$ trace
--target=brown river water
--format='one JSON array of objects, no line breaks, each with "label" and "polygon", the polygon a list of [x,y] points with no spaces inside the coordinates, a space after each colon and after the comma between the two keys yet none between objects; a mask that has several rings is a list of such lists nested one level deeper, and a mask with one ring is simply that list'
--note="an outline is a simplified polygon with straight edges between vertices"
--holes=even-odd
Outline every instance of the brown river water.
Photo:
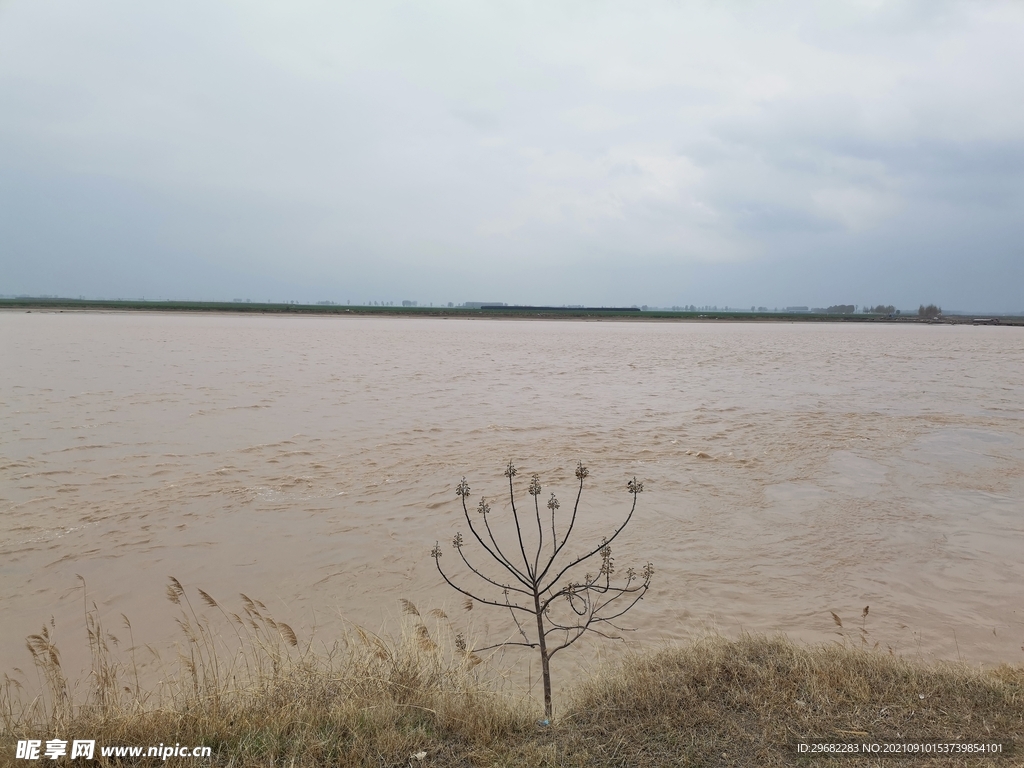
[{"label": "brown river water", "polygon": [[[23,639],[54,617],[58,642],[69,660],[85,648],[81,575],[108,628],[120,632],[122,612],[132,619],[136,643],[171,643],[176,609],[163,596],[169,575],[238,611],[242,591],[300,632],[328,641],[346,619],[375,629],[400,616],[400,597],[467,622],[459,596],[442,583],[428,554],[436,539],[455,560],[447,542],[460,525],[455,485],[465,474],[473,495],[488,494],[501,516],[504,463],[516,460],[524,489],[532,472],[569,507],[579,458],[591,469],[581,508],[580,544],[598,538],[628,511],[627,479],[635,475],[646,484],[634,520],[615,544],[617,567],[654,562],[656,577],[648,597],[627,617],[631,641],[647,647],[707,631],[785,633],[799,642],[843,641],[829,612],[842,616],[848,642],[866,641],[908,655],[986,663],[1024,661],[1024,333],[1014,328],[956,326],[509,320],[9,312],[0,314],[0,671],[32,667]],[[477,608],[473,634],[494,639],[510,629],[501,612]]]}]

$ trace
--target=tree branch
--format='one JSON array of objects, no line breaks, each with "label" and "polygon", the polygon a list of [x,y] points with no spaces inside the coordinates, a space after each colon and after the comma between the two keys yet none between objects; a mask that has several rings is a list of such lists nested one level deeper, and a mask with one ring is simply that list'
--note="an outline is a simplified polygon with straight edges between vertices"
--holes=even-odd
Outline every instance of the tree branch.
[{"label": "tree branch", "polygon": [[562,576],[572,568],[591,558],[612,542],[621,532],[629,522],[636,508],[637,492],[634,492],[632,506],[628,515],[621,525],[616,529],[612,536],[587,554],[574,560],[566,566],[553,578],[549,582],[552,586],[561,580]]},{"label": "tree branch", "polygon": [[[576,473],[579,483],[578,492],[569,526],[561,543],[557,545],[551,559],[542,573],[540,575],[538,579],[542,581],[561,550],[568,541],[574,527],[582,492],[584,480],[589,473],[587,469],[583,467],[582,462],[578,462]],[[559,581],[560,577],[552,580],[552,583]],[[554,521],[554,510],[552,510],[552,516]]]},{"label": "tree branch", "polygon": [[488,535],[494,547],[494,551],[485,543],[475,528],[465,503],[465,498],[468,493],[468,488],[466,488],[466,494],[462,494],[462,505],[465,518],[473,535],[484,549],[519,581],[525,586],[532,587],[531,583],[518,570],[504,554],[501,550],[490,528],[487,516],[489,509],[485,501],[481,499],[480,511],[483,516]]},{"label": "tree branch", "polygon": [[439,563],[439,557],[435,557],[435,561],[438,571],[442,577],[452,588],[470,598],[482,604],[490,605],[503,608],[507,607],[523,611],[527,613],[534,614],[533,609],[512,603],[501,603],[494,601],[484,599],[460,587],[450,580],[448,576],[442,570]]},{"label": "tree branch", "polygon": [[535,573],[531,572],[528,558],[526,553],[522,535],[522,528],[518,516],[514,497],[513,478],[517,472],[511,460],[506,470],[506,475],[509,481],[509,489],[511,505],[516,528],[517,535],[528,578],[532,583],[527,586],[534,587],[536,583]]},{"label": "tree branch", "polygon": [[492,579],[484,574],[470,563],[466,557],[461,546],[454,547],[459,553],[461,558],[468,568],[480,578],[485,581],[504,590],[512,591],[529,596],[532,594],[525,590],[505,584],[500,583]]}]

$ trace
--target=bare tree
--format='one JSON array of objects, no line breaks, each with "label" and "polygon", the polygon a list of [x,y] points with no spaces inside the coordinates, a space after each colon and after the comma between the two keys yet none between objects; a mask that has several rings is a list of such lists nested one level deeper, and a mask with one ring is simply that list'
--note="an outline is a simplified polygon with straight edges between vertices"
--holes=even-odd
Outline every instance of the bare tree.
[{"label": "bare tree", "polygon": [[[579,484],[572,514],[562,534],[558,534],[558,500],[553,492],[546,504],[551,520],[542,517],[539,501],[541,486],[538,474],[532,476],[528,490],[534,501],[535,533],[527,530],[529,514],[521,515],[517,508],[513,484],[517,471],[511,460],[505,469],[515,536],[496,536],[489,504],[482,497],[477,507],[478,520],[475,524],[466,504],[470,489],[464,477],[456,488],[470,532],[484,552],[487,567],[471,562],[464,550],[466,542],[461,531],[451,541],[464,564],[490,591],[492,596],[483,596],[456,584],[440,566],[441,548],[436,543],[431,553],[442,577],[449,585],[475,602],[509,610],[519,639],[501,642],[478,651],[504,646],[519,646],[538,649],[541,659],[546,719],[552,716],[550,659],[589,632],[612,639],[611,630],[622,630],[613,623],[637,603],[648,590],[654,570],[649,562],[638,573],[630,567],[617,585],[611,581],[615,571],[611,544],[631,520],[644,485],[634,477],[626,485],[632,497],[632,506],[624,521],[596,546],[585,548],[582,554],[572,555],[565,550],[576,523],[584,482],[590,471],[579,462],[575,474]],[[598,572],[577,576],[591,560]]]}]

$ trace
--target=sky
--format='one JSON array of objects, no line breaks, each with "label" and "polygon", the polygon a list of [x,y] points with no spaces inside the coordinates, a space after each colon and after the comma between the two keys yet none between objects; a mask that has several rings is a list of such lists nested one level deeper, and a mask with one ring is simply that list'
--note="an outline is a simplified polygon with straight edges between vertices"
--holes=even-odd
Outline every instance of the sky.
[{"label": "sky", "polygon": [[203,300],[501,302],[525,304],[768,306],[862,304],[1016,312],[1024,303],[1024,3],[944,0],[791,2],[573,1],[414,2],[191,2],[0,0],[0,294]]}]

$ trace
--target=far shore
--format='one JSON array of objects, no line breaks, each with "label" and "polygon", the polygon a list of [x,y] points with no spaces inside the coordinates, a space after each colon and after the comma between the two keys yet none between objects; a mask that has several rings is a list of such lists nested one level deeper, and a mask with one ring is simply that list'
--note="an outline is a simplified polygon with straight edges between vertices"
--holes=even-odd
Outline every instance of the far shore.
[{"label": "far shore", "polygon": [[654,309],[583,307],[528,307],[506,306],[489,308],[312,304],[241,302],[116,300],[18,298],[0,300],[0,312],[84,312],[205,313],[252,315],[314,316],[373,316],[437,318],[570,320],[606,320],[640,322],[772,322],[881,323],[888,324],[1024,326],[1024,315],[976,314],[941,315],[937,318],[924,318],[914,314],[887,315],[860,313],[843,314],[806,311],[779,311],[703,310],[693,311]]}]

